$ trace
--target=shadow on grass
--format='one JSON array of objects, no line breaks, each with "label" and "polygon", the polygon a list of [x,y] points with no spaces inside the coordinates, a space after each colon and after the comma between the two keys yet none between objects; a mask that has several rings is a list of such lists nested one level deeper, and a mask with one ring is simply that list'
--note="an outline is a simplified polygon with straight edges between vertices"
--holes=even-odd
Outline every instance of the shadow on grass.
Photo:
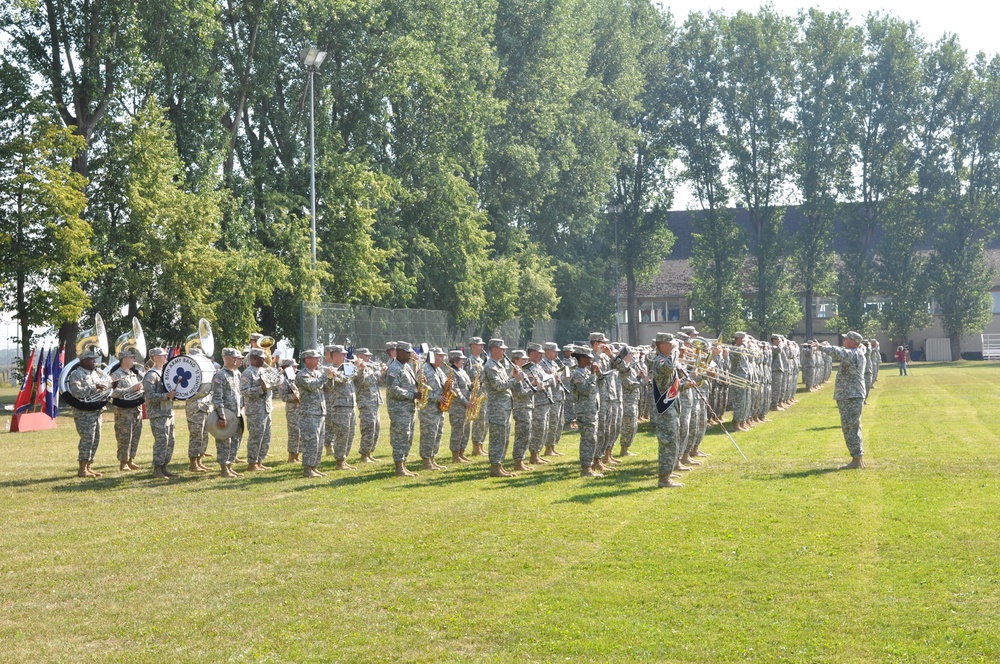
[{"label": "shadow on grass", "polygon": [[[572,495],[570,497],[553,502],[553,504],[577,503],[590,504],[599,500],[608,499],[619,498],[626,495],[640,493],[657,491],[660,490],[655,484],[646,484],[648,485],[614,489],[607,489],[603,491],[594,491]],[[609,478],[605,477],[604,479],[598,479],[594,482],[604,482]],[[646,480],[650,480],[647,476]]]},{"label": "shadow on grass", "polygon": [[778,480],[804,478],[838,472],[840,467],[829,467],[827,468],[816,468],[807,470],[759,475],[755,477],[758,479],[765,480]]},{"label": "shadow on grass", "polygon": [[830,425],[832,426],[818,427],[813,427],[805,430],[812,431],[820,431],[838,429],[842,428],[838,425]]},{"label": "shadow on grass", "polygon": [[76,478],[74,473],[68,475],[47,477],[32,479],[10,480],[11,481],[0,482],[0,489],[7,488],[16,488],[29,487],[37,485],[55,482],[68,481]]}]

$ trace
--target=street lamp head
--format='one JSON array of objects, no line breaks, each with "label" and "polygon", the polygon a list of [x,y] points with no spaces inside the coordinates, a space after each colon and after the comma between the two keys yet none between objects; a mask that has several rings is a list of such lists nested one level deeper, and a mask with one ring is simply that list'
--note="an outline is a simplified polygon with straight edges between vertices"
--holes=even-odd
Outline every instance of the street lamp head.
[{"label": "street lamp head", "polygon": [[325,59],[327,53],[320,50],[314,47],[308,47],[301,49],[300,56],[303,62],[306,67],[312,67],[318,69],[319,67]]}]

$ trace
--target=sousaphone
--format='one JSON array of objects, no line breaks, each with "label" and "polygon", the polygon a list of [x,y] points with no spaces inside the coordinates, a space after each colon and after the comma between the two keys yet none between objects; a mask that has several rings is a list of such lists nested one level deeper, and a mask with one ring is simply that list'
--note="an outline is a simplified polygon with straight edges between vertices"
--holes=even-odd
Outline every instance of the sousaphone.
[{"label": "sousaphone", "polygon": [[107,334],[102,317],[98,312],[94,318],[94,327],[81,331],[78,335],[76,345],[77,358],[75,358],[64,367],[60,375],[59,388],[64,400],[71,406],[80,410],[99,410],[105,407],[110,399],[110,389],[112,382],[108,372],[100,368],[96,368],[99,382],[109,388],[100,394],[94,396],[87,400],[80,400],[73,396],[68,386],[68,377],[79,364],[79,355],[88,350],[98,350],[102,357],[107,357],[109,350]]}]

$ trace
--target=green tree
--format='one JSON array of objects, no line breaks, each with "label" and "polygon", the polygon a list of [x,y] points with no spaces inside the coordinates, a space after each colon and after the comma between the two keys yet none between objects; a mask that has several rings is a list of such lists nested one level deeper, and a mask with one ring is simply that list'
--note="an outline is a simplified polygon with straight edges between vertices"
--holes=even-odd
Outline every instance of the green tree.
[{"label": "green tree", "polygon": [[790,172],[801,197],[799,210],[804,219],[793,239],[792,250],[793,269],[804,295],[805,334],[807,339],[814,339],[812,309],[815,296],[831,294],[835,278],[835,256],[833,250],[834,219],[838,209],[838,195],[850,192],[852,159],[851,146],[853,111],[849,101],[852,82],[857,78],[861,47],[861,32],[849,24],[849,17],[843,13],[824,13],[815,9],[800,13],[798,18],[800,34],[795,46],[796,74],[794,84],[794,107],[795,131],[791,153]]},{"label": "green tree", "polygon": [[793,52],[794,26],[791,20],[776,13],[772,7],[764,6],[756,16],[740,11],[723,24],[721,46],[724,75],[719,90],[720,108],[724,123],[726,154],[731,162],[729,170],[734,189],[745,204],[750,226],[750,251],[752,259],[754,297],[751,309],[754,324],[760,334],[789,331],[799,318],[795,292],[791,284],[788,251],[784,226],[784,209],[778,205],[787,176],[792,128],[789,120],[794,72],[789,54]]}]

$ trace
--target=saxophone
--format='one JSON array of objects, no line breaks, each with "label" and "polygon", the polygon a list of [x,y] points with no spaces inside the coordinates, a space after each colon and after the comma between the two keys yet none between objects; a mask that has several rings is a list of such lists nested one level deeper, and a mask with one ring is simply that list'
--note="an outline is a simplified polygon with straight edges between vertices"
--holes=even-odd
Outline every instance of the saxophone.
[{"label": "saxophone", "polygon": [[448,377],[443,387],[444,402],[439,405],[441,412],[448,412],[455,394],[454,389],[454,370],[449,367],[449,372]]},{"label": "saxophone", "polygon": [[481,382],[482,368],[476,374],[475,378],[473,379],[470,392],[471,392],[470,404],[467,410],[466,416],[468,420],[473,421],[477,419],[487,394],[481,390]]},{"label": "saxophone", "polygon": [[416,357],[416,376],[417,388],[420,393],[420,397],[415,400],[415,408],[421,411],[427,405],[429,398],[429,391],[424,370],[424,363],[418,354]]}]

